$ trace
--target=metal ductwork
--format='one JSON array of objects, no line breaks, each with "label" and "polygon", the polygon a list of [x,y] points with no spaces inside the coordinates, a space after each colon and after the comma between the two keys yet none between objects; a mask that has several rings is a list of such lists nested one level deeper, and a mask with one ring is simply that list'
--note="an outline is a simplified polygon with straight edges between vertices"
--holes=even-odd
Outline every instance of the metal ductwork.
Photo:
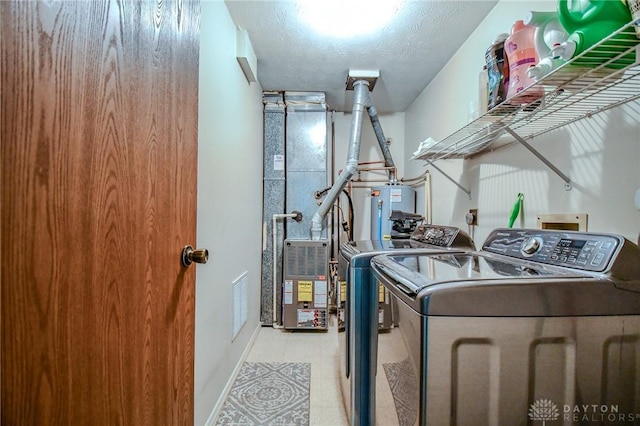
[{"label": "metal ductwork", "polygon": [[347,163],[314,215],[311,221],[311,240],[320,240],[323,227],[323,221],[344,188],[355,173],[357,169],[362,136],[362,125],[364,110],[366,109],[385,160],[385,165],[389,170],[389,179],[391,184],[396,184],[395,168],[376,110],[371,100],[370,91],[377,79],[377,75],[372,79],[371,75],[361,78],[350,74],[347,81],[347,89],[353,88],[354,94],[351,131]]},{"label": "metal ductwork", "polygon": [[379,120],[375,106],[369,105],[367,108],[373,128],[375,134],[384,157],[385,163],[385,167],[387,167],[389,171],[389,180],[391,184],[396,184],[397,180],[395,174],[395,165],[392,158],[386,139]]}]

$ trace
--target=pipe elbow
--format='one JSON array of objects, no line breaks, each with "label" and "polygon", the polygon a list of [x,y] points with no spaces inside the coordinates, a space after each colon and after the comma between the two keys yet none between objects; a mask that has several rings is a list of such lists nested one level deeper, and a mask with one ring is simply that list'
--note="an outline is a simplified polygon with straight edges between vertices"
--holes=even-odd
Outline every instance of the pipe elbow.
[{"label": "pipe elbow", "polygon": [[354,175],[356,173],[358,165],[358,160],[354,158],[348,160],[346,165],[344,169],[344,175],[350,177]]},{"label": "pipe elbow", "polygon": [[397,179],[395,170],[389,170],[389,180],[390,184],[394,185],[398,184],[398,180]]},{"label": "pipe elbow", "polygon": [[321,239],[323,218],[321,215],[316,212],[313,216],[311,220],[311,226],[310,231],[312,240],[317,240]]}]

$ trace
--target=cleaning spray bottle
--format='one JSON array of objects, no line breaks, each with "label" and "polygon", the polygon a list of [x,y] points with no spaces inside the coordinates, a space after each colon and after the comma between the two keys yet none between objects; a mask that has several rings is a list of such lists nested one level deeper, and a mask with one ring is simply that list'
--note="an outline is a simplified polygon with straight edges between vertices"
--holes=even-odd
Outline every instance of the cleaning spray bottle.
[{"label": "cleaning spray bottle", "polygon": [[529,77],[527,73],[529,68],[536,65],[539,59],[536,50],[534,39],[535,27],[525,25],[522,20],[517,20],[512,27],[510,36],[505,40],[505,49],[509,64],[509,84],[507,98],[510,104],[531,104],[544,95],[543,91],[541,87],[533,87],[526,89],[536,81]]},{"label": "cleaning spray bottle", "polygon": [[529,68],[527,71],[529,77],[538,80],[551,72],[566,62],[566,61],[560,58],[554,58],[552,55],[552,49],[559,46],[568,39],[568,34],[562,26],[555,11],[551,12],[543,11],[530,11],[525,17],[523,21],[525,25],[535,27],[534,38],[534,43],[539,59],[538,63],[534,66]]},{"label": "cleaning spray bottle", "polygon": [[[558,17],[562,25],[569,34],[568,39],[552,50],[552,56],[560,58],[567,61],[579,55],[604,39],[631,21],[632,17],[625,0],[558,0]],[[596,54],[590,55],[588,54],[576,61],[576,65],[597,66],[602,64],[604,60],[617,56],[620,52],[626,50],[621,45],[620,40],[639,42],[633,33],[622,33],[602,44],[603,48]],[[635,54],[629,54],[605,66],[618,69],[632,64],[635,60]]]}]

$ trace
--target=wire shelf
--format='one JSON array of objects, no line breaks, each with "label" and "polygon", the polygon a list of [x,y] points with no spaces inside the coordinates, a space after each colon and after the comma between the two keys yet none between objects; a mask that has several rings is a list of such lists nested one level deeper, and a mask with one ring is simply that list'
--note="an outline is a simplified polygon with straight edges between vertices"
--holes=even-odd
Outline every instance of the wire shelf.
[{"label": "wire shelf", "polygon": [[430,162],[453,158],[470,158],[513,142],[518,139],[526,140],[612,108],[640,98],[640,39],[635,37],[634,25],[640,25],[640,20],[629,23],[600,42],[564,64],[540,80],[450,135],[415,154],[411,159],[420,159]]}]

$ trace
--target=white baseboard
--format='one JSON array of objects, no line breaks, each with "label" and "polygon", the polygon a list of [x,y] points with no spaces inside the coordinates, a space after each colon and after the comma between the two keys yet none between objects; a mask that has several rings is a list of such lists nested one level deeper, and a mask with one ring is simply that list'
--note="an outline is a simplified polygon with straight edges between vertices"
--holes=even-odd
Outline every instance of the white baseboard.
[{"label": "white baseboard", "polygon": [[232,374],[217,402],[214,406],[210,415],[205,424],[205,426],[214,426],[218,416],[223,407],[225,401],[234,383],[236,378],[240,371],[242,366],[255,342],[255,341],[263,324],[259,323],[252,336],[239,361],[236,365]]}]

